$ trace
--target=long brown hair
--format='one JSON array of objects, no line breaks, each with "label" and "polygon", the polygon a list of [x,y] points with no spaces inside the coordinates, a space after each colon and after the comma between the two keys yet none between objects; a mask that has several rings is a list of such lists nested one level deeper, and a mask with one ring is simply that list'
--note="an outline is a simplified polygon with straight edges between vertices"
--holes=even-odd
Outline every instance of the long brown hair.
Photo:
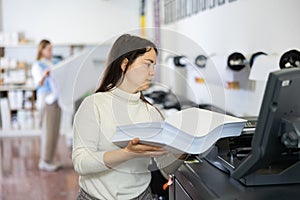
[{"label": "long brown hair", "polygon": [[[109,53],[108,58],[106,62],[106,66],[99,88],[94,93],[100,92],[104,92],[108,91],[117,86],[123,81],[125,73],[126,73],[128,68],[138,57],[143,55],[152,49],[154,49],[157,55],[158,51],[154,43],[146,39],[136,36],[128,34],[124,34],[119,37],[114,43]],[[125,58],[129,60],[124,70],[122,70],[121,65]],[[140,98],[143,102],[153,105],[146,100],[142,92]],[[158,110],[161,116],[163,117],[159,110]]]},{"label": "long brown hair", "polygon": [[41,40],[38,46],[38,50],[36,60],[40,60],[42,57],[42,50],[46,48],[46,46],[51,44],[52,43],[48,40],[44,39],[42,40]]}]

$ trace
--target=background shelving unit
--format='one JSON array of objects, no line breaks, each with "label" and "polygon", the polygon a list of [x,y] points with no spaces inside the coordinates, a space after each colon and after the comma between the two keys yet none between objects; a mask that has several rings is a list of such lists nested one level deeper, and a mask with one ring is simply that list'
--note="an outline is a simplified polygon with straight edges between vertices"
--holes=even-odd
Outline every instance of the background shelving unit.
[{"label": "background shelving unit", "polygon": [[[33,83],[31,72],[31,67],[35,59],[37,48],[37,44],[12,44],[10,45],[0,45],[0,120],[0,137],[30,136],[37,135],[41,133],[39,112],[35,109],[36,93]],[[53,54],[61,56],[65,58],[74,54],[88,45],[80,44],[53,44]]]}]

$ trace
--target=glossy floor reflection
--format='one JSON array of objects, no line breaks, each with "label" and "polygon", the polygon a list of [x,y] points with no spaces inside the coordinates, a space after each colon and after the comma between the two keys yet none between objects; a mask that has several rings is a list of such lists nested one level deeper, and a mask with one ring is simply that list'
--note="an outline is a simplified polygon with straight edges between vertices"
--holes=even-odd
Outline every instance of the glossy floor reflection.
[{"label": "glossy floor reflection", "polygon": [[74,200],[79,187],[78,186],[78,175],[74,172],[71,161],[71,149],[67,146],[63,137],[60,138],[57,150],[56,159],[60,161],[64,167],[56,172],[46,172],[38,170],[39,152],[40,144],[39,137],[26,137],[22,138],[10,138],[0,139],[0,200],[22,200],[26,199],[35,200]]}]

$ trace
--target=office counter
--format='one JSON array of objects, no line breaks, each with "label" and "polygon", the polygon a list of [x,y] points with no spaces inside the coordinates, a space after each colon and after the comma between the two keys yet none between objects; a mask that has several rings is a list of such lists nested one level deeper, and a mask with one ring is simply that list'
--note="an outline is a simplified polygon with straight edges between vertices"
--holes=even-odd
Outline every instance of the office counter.
[{"label": "office counter", "polygon": [[170,187],[169,192],[170,200],[209,200],[213,199],[228,200],[240,200],[238,199],[247,200],[271,200],[278,199],[282,200],[286,199],[291,200],[296,199],[300,199],[300,184],[281,185],[265,186],[259,186],[247,187],[243,185],[238,181],[232,178],[227,174],[213,166],[204,159],[199,159],[200,163],[190,164],[185,164],[180,167],[174,175],[174,183]]}]

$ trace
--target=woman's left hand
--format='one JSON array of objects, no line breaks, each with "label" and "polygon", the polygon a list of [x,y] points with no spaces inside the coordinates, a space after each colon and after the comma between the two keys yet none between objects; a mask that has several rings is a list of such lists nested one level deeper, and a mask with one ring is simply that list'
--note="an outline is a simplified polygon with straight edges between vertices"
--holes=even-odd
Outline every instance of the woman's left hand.
[{"label": "woman's left hand", "polygon": [[151,145],[143,144],[139,143],[139,139],[137,138],[136,138],[132,140],[128,143],[128,145],[123,149],[128,152],[134,153],[135,157],[154,157],[161,156],[168,153],[169,152],[162,147]]}]

